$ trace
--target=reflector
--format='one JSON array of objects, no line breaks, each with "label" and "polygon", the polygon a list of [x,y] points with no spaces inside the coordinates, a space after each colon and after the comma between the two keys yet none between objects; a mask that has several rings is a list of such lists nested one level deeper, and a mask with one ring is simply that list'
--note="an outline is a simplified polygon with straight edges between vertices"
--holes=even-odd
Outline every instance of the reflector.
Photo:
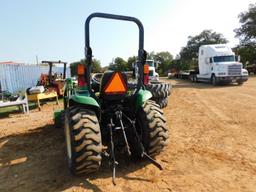
[{"label": "reflector", "polygon": [[147,85],[149,82],[149,66],[150,65],[146,64],[144,66],[143,74],[144,72],[143,77],[144,75],[143,81],[144,85]]},{"label": "reflector", "polygon": [[85,73],[85,68],[83,64],[78,64],[77,67],[77,74],[80,75],[84,75]]},{"label": "reflector", "polygon": [[78,78],[78,86],[81,87],[86,86],[86,82],[84,76],[83,75],[79,75]]},{"label": "reflector", "polygon": [[121,72],[116,72],[115,74],[114,72],[111,78],[104,89],[104,93],[107,94],[122,94],[127,92],[127,88],[125,82],[124,84],[124,80],[121,74],[119,73]]},{"label": "reflector", "polygon": [[149,72],[149,66],[150,65],[146,64],[144,66],[144,74],[148,74]]}]

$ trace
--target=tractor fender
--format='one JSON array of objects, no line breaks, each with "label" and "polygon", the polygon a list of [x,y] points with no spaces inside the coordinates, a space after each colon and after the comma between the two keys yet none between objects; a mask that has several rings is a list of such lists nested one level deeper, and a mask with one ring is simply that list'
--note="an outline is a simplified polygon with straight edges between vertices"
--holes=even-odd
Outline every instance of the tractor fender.
[{"label": "tractor fender", "polygon": [[100,119],[101,115],[100,114],[100,107],[97,101],[93,98],[89,96],[81,95],[72,95],[70,98],[69,105],[70,107],[73,106],[77,105],[82,106],[83,106],[88,109],[90,109],[94,111],[95,111],[96,114],[99,119]]},{"label": "tractor fender", "polygon": [[151,92],[147,90],[141,90],[143,89],[139,90],[136,101],[136,109],[137,111],[139,107],[143,105],[144,102],[148,100],[152,97],[152,93]]}]

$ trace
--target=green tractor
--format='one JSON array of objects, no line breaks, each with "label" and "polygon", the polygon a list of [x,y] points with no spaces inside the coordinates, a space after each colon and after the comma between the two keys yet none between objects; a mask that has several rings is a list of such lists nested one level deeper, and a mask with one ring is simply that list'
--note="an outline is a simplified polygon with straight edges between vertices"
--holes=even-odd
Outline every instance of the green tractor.
[{"label": "green tractor", "polygon": [[[77,85],[70,79],[66,80],[64,103],[64,124],[68,163],[69,168],[74,175],[87,174],[95,172],[100,168],[103,155],[110,161],[113,172],[113,182],[115,185],[115,171],[118,163],[116,159],[116,153],[124,153],[133,159],[147,159],[161,170],[161,166],[153,157],[161,152],[168,143],[168,127],[162,111],[157,103],[149,99],[152,97],[152,93],[144,88],[148,82],[148,67],[145,63],[147,55],[143,48],[144,40],[144,31],[142,23],[137,19],[133,17],[100,13],[93,13],[87,19],[85,25],[85,51],[87,61],[87,65],[78,64],[78,74]],[[92,50],[90,46],[89,26],[91,19],[97,17],[118,20],[130,21],[136,23],[139,29],[139,43],[138,58],[139,74],[136,83],[129,83],[126,73],[118,71],[109,71],[104,73],[97,88],[92,89],[91,81]],[[55,113],[56,121],[60,120],[61,113]]]}]

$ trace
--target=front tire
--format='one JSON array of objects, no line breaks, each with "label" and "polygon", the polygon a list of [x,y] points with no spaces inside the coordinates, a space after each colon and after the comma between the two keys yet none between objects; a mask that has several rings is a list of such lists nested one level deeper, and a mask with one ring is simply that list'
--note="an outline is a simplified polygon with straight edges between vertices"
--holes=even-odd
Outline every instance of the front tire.
[{"label": "front tire", "polygon": [[244,82],[240,81],[236,82],[239,84],[237,85],[241,85],[239,86],[243,85]]},{"label": "front tire", "polygon": [[168,143],[168,137],[169,139],[168,131],[168,127],[166,123],[166,119],[164,118],[162,110],[159,107],[154,101],[150,101],[145,102],[138,112],[137,115],[137,129],[141,138],[141,140],[146,151],[150,156],[154,156],[160,153]]},{"label": "front tire", "polygon": [[212,85],[214,86],[218,85],[218,82],[216,77],[213,73],[211,80]]},{"label": "front tire", "polygon": [[79,107],[71,107],[66,110],[65,117],[65,132],[67,153],[68,161],[68,165],[70,170],[74,175],[87,174],[95,172],[99,169],[101,162],[102,144],[101,139],[101,135],[99,123],[97,117],[93,111]]}]

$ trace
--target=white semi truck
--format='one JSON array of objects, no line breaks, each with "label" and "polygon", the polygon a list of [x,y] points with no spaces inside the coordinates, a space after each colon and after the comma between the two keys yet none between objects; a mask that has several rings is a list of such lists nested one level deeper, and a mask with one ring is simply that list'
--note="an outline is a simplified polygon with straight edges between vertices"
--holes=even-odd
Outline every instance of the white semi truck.
[{"label": "white semi truck", "polygon": [[159,79],[159,75],[156,71],[157,65],[156,61],[155,63],[154,60],[146,60],[146,64],[150,65],[149,66],[149,80],[152,81],[158,81]]},{"label": "white semi truck", "polygon": [[190,79],[195,82],[202,81],[210,81],[214,86],[222,82],[228,83],[235,82],[239,84],[243,84],[244,82],[248,80],[248,70],[244,69],[242,63],[240,63],[238,57],[236,57],[234,52],[232,51],[231,47],[226,44],[214,44],[210,45],[206,45],[200,46],[198,56],[198,69],[190,72]]},{"label": "white semi truck", "polygon": [[[148,59],[147,58],[146,63],[149,67],[149,80],[152,81],[159,81],[159,74],[156,72],[157,64],[158,66],[157,62],[156,62],[153,60]],[[133,67],[135,70],[135,74],[138,74],[137,70],[138,70],[137,64],[135,63],[134,62]]]}]

